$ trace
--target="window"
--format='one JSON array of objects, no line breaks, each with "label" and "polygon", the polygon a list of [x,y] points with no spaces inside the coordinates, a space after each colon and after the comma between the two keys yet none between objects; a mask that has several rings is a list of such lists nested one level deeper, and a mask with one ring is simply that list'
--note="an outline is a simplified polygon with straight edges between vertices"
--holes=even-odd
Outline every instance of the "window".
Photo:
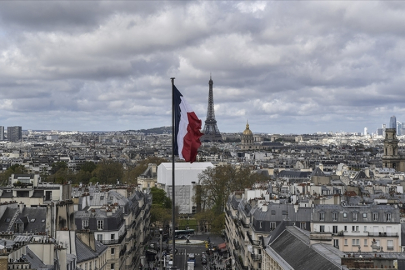
[{"label": "window", "polygon": [[359,243],[359,239],[352,239],[352,246],[359,246],[360,244]]},{"label": "window", "polygon": [[102,234],[97,234],[97,241],[102,241],[103,239]]},{"label": "window", "polygon": [[325,226],[324,225],[320,225],[320,232],[325,232]]},{"label": "window", "polygon": [[347,226],[345,225],[344,227],[344,231],[348,232],[347,231]]},{"label": "window", "polygon": [[338,233],[338,226],[333,226],[333,232],[334,234]]},{"label": "window", "polygon": [[394,240],[387,240],[387,250],[394,250],[393,241]]},{"label": "window", "polygon": [[275,210],[271,210],[271,215],[276,215],[276,211]]},{"label": "window", "polygon": [[367,240],[368,239],[364,239],[364,246],[367,246],[368,245]]},{"label": "window", "polygon": [[347,246],[348,244],[348,240],[346,239],[344,239],[344,245]]},{"label": "window", "polygon": [[355,231],[355,226],[352,226],[352,231]]},{"label": "window", "polygon": [[324,213],[322,212],[320,213],[319,214],[319,219],[320,221],[324,221]]},{"label": "window", "polygon": [[116,269],[114,268],[115,266],[115,264],[113,263],[111,263],[111,265],[110,269],[112,270]]},{"label": "window", "polygon": [[102,230],[103,228],[103,220],[97,220],[97,228],[98,230]]},{"label": "window", "polygon": [[115,253],[115,248],[111,248],[110,251],[111,251],[111,255],[114,255]]},{"label": "window", "polygon": [[259,227],[262,228],[262,222],[260,220],[259,225]]},{"label": "window", "polygon": [[301,230],[302,229],[306,229],[306,222],[301,222],[300,225]]},{"label": "window", "polygon": [[345,218],[347,218],[347,213],[345,211],[343,214],[344,219]]},{"label": "window", "polygon": [[386,221],[391,221],[391,213],[386,213]]},{"label": "window", "polygon": [[363,213],[363,218],[367,218],[367,213]]},{"label": "window", "polygon": [[111,240],[115,240],[115,234],[111,234]]},{"label": "window", "polygon": [[378,213],[373,213],[373,221],[377,221],[378,219]]},{"label": "window", "polygon": [[334,212],[336,213],[333,213],[333,221],[337,221],[338,217],[338,213]]},{"label": "window", "polygon": [[364,232],[367,232],[367,226],[364,226]]},{"label": "window", "polygon": [[333,242],[334,247],[339,248],[339,240],[338,239],[334,239]]},{"label": "window", "polygon": [[83,230],[84,228],[88,228],[89,226],[89,220],[85,219],[83,220],[82,221],[82,226]]},{"label": "window", "polygon": [[274,230],[276,227],[276,222],[270,222],[270,230]]},{"label": "window", "polygon": [[354,212],[353,215],[353,220],[356,221],[357,221],[357,212]]}]

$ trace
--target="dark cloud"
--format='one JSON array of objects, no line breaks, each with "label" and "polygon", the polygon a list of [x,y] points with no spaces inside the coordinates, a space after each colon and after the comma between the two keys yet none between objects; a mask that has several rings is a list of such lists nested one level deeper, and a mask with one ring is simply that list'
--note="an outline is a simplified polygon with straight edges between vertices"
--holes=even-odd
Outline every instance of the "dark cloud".
[{"label": "dark cloud", "polygon": [[205,120],[208,95],[208,81],[211,73],[214,83],[214,101],[219,128],[223,131],[243,131],[248,119],[253,131],[278,133],[328,131],[361,131],[367,124],[370,131],[387,122],[391,115],[396,114],[398,121],[405,121],[404,100],[402,93],[405,56],[404,42],[405,4],[397,2],[331,2],[175,1],[117,1],[50,1],[16,2],[0,2],[0,125],[21,125],[25,128],[76,130],[118,130],[146,128],[162,125],[170,125],[171,95],[170,77],[176,77],[176,84],[200,117]]}]

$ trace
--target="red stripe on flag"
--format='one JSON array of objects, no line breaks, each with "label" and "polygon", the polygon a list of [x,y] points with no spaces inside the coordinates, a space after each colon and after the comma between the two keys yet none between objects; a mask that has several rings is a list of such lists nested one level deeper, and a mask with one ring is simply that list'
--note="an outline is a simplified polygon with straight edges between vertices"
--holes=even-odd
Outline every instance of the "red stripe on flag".
[{"label": "red stripe on flag", "polygon": [[203,135],[200,131],[201,127],[201,120],[199,119],[198,118],[194,112],[188,112],[187,115],[188,121],[187,132],[185,136],[184,137],[184,143],[182,151],[182,154],[185,160],[186,161],[192,163],[196,161],[197,151],[201,144],[199,138]]}]

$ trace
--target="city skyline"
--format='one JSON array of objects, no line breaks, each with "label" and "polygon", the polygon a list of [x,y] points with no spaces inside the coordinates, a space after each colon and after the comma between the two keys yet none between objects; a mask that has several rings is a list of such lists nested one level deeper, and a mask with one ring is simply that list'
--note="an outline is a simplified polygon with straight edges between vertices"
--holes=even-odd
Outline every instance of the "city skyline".
[{"label": "city skyline", "polygon": [[112,2],[108,1],[74,2],[0,2],[0,9],[0,126],[22,126],[24,130],[120,131],[145,129],[171,125],[171,77],[175,77],[175,84],[204,123],[207,111],[208,82],[211,74],[214,84],[215,114],[220,132],[242,132],[248,120],[252,132],[294,134],[322,132],[363,132],[365,126],[369,133],[375,132],[383,124],[389,125],[389,118],[394,114],[400,122],[405,116],[402,91],[405,54],[404,44],[405,2],[308,2],[192,1]]}]

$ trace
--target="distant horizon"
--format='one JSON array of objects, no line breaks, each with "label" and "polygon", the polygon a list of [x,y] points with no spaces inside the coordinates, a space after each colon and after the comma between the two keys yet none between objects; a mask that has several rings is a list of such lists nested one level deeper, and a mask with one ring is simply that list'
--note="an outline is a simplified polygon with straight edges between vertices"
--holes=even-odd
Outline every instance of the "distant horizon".
[{"label": "distant horizon", "polygon": [[[165,127],[170,127],[171,129],[171,126],[163,126],[161,127],[157,127],[147,128],[137,129],[115,130],[86,130],[88,131],[80,130],[70,130],[48,129],[22,129],[23,132],[27,132],[31,131],[36,132],[50,132],[54,131],[59,132],[77,132],[88,133],[109,132],[124,132],[131,131],[140,132],[144,130],[150,130],[157,129]],[[256,132],[252,130],[253,134],[269,134],[274,135],[272,134],[283,135],[302,135],[306,134],[310,135],[323,134],[334,134],[338,133],[355,134],[362,134],[362,132],[339,131],[330,131],[326,132],[322,131],[318,131],[310,133],[281,133],[273,132],[275,133],[261,132]],[[232,134],[243,133],[243,129],[242,131],[230,132],[221,132],[221,134]],[[7,133],[6,131],[5,129],[5,133]]]}]

